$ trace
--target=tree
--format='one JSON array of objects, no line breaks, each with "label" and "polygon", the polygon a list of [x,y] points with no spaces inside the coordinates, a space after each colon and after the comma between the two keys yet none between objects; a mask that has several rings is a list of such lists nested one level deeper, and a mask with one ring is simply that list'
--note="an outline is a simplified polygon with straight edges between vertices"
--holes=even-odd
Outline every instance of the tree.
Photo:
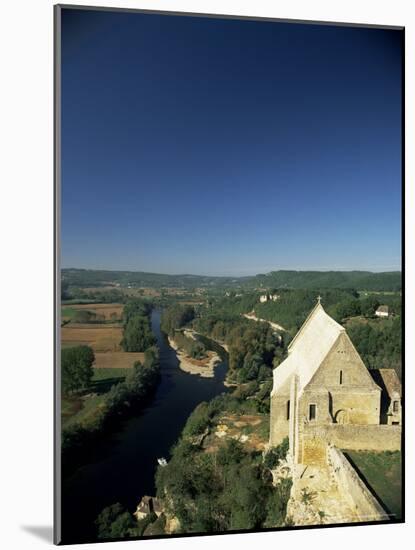
[{"label": "tree", "polygon": [[233,464],[227,468],[226,483],[222,497],[223,504],[229,518],[229,522],[228,529],[251,529],[261,527],[267,513],[267,501],[271,487],[266,486],[262,479],[261,466],[253,465],[247,460],[239,464]]},{"label": "tree", "polygon": [[185,325],[194,319],[195,315],[195,311],[192,306],[179,304],[174,304],[164,310],[162,315],[161,322],[161,328],[165,333],[169,335],[173,335],[176,329],[182,328]]},{"label": "tree", "polygon": [[61,356],[61,366],[62,388],[63,392],[72,392],[84,389],[90,385],[93,374],[93,369],[92,365],[95,359],[93,349],[85,345],[62,349]]},{"label": "tree", "polygon": [[[230,529],[248,529],[262,526],[268,510],[267,501],[272,490],[270,480],[264,480],[264,467],[256,462],[255,455],[246,452],[240,442],[231,439],[223,444],[216,453],[206,453],[200,450],[188,440],[188,434],[183,433],[183,437],[173,449],[171,459],[166,467],[158,469],[156,477],[157,492],[160,497],[169,496],[168,503],[171,512],[178,517],[183,531],[208,532],[222,531]],[[212,402],[203,407],[212,412],[215,408]]]},{"label": "tree", "polygon": [[129,300],[125,305],[123,311],[123,318],[124,324],[127,324],[130,319],[131,318],[137,315],[140,316],[147,317],[150,315],[152,307],[150,303],[142,299],[135,298]]},{"label": "tree", "polygon": [[402,335],[401,316],[396,317],[385,321],[366,323],[353,322],[348,325],[348,333],[352,341],[367,367],[370,369],[387,368],[394,368],[400,378],[401,376],[402,350]]},{"label": "tree", "polygon": [[333,315],[335,319],[339,322],[346,318],[361,315],[362,311],[361,310],[361,301],[356,298],[349,298],[344,300],[343,300],[336,305],[333,310]]},{"label": "tree", "polygon": [[239,370],[238,374],[238,378],[240,382],[244,382],[257,379],[259,371],[263,364],[262,358],[259,354],[255,353],[249,353],[244,357],[243,367]]},{"label": "tree", "polygon": [[142,352],[154,344],[156,340],[151,330],[148,318],[139,314],[135,314],[128,317],[128,321],[124,324],[123,337],[121,345],[126,352]]},{"label": "tree", "polygon": [[377,298],[373,296],[368,297],[361,300],[361,309],[362,315],[367,316],[365,317],[370,317],[374,316],[376,311],[380,304],[380,303]]},{"label": "tree", "polygon": [[221,466],[228,466],[232,464],[238,464],[244,459],[245,453],[242,444],[238,441],[232,439],[228,441],[227,440],[226,444],[220,447],[217,453],[217,464]]},{"label": "tree", "polygon": [[95,522],[97,529],[99,539],[105,539],[122,538],[135,535],[134,529],[136,526],[134,519],[130,513],[124,509],[120,503],[117,503],[104,508],[97,518]]}]

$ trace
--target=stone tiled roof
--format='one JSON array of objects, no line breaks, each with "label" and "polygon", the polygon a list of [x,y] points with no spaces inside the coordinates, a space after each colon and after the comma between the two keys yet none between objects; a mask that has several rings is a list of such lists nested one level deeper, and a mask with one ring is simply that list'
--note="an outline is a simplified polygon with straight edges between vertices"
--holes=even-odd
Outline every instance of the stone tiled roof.
[{"label": "stone tiled roof", "polygon": [[150,513],[151,509],[151,503],[152,497],[146,495],[142,497],[142,499],[138,505],[137,510],[137,512],[146,513]]},{"label": "stone tiled roof", "polygon": [[155,497],[153,499],[153,510],[157,515],[157,513],[161,513],[163,510],[163,509],[159,500]]},{"label": "stone tiled roof", "polygon": [[401,383],[399,379],[395,370],[391,368],[389,369],[378,369],[373,371],[374,376],[377,372],[377,376],[381,378],[381,386],[385,386],[384,387],[388,395],[392,398],[393,394],[401,396]]},{"label": "stone tiled roof", "polygon": [[329,352],[340,335],[346,330],[326,313],[320,302],[318,302],[288,347],[288,356],[273,372],[274,379],[273,392],[277,391],[286,383],[292,374],[298,374],[299,392],[307,385]]},{"label": "stone tiled roof", "polygon": [[155,497],[146,495],[142,497],[142,498],[139,504],[138,504],[136,512],[148,514],[154,511],[156,513],[162,513],[162,507],[160,501]]}]

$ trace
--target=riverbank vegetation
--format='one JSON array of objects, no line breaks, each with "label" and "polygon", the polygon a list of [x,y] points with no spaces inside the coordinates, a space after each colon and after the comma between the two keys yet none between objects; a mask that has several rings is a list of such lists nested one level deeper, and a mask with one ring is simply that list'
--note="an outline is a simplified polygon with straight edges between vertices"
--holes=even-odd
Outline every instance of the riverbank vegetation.
[{"label": "riverbank vegetation", "polygon": [[133,368],[129,370],[124,379],[114,379],[109,389],[101,393],[95,393],[85,396],[82,400],[82,406],[66,420],[62,430],[62,464],[64,474],[71,470],[79,464],[91,448],[101,440],[104,434],[111,430],[118,420],[142,407],[150,397],[156,386],[159,376],[159,359],[157,347],[153,347],[146,350],[143,364],[137,361]]},{"label": "riverbank vegetation", "polygon": [[[146,517],[140,520],[136,520],[130,512],[119,503],[107,507],[100,513],[95,522],[98,540],[110,540],[124,538],[141,537],[148,527],[152,527],[151,532],[145,533],[155,535],[164,533],[163,526],[164,515],[158,519],[155,513],[151,513]],[[161,524],[161,531],[157,530],[157,524]]]},{"label": "riverbank vegetation", "polygon": [[162,330],[186,356],[195,359],[203,359],[207,357],[207,353],[206,346],[192,335],[187,335],[182,329],[194,320],[195,316],[195,310],[193,306],[179,303],[175,303],[163,309],[160,326]]},{"label": "riverbank vegetation", "polygon": [[[236,424],[241,427],[247,412],[255,411],[255,405],[251,405],[245,396],[227,395],[223,394],[209,402],[199,405],[188,419],[180,439],[173,449],[171,459],[166,467],[158,468],[156,479],[157,496],[165,502],[167,515],[177,518],[180,532],[219,532],[229,530],[248,529],[283,526],[286,520],[286,509],[292,481],[288,478],[274,488],[269,467],[264,460],[262,449],[268,437],[267,433],[253,446],[247,431],[236,436],[225,430],[224,423],[234,411],[238,411]],[[282,449],[278,459],[283,460],[286,454],[286,449]],[[257,428],[252,431],[256,434],[261,430]]]},{"label": "riverbank vegetation", "polygon": [[173,339],[178,348],[184,352],[188,357],[196,359],[203,359],[207,357],[206,348],[204,344],[196,339],[191,337],[186,336],[183,332],[177,331],[173,334]]},{"label": "riverbank vegetation", "polygon": [[[158,467],[156,478],[157,496],[164,512],[158,519],[149,516],[137,523],[131,512],[116,504],[103,510],[97,519],[98,537],[105,539],[169,533],[207,533],[283,526],[291,521],[285,516],[291,488],[291,478],[283,479],[274,487],[270,470],[276,467],[285,459],[287,452],[287,442],[269,452],[264,453],[268,437],[269,415],[261,408],[261,386],[252,384],[239,387],[230,394],[221,394],[210,401],[199,404],[188,419],[178,441],[171,451],[171,457],[167,465]],[[269,399],[268,387],[265,396]]]},{"label": "riverbank vegetation", "polygon": [[192,321],[195,317],[195,310],[193,306],[176,303],[164,308],[161,318],[161,329],[166,335],[174,337],[176,331],[180,329]]},{"label": "riverbank vegetation", "polygon": [[243,383],[253,381],[263,381],[271,378],[273,367],[278,365],[285,356],[286,352],[286,346],[290,339],[288,335],[277,333],[266,323],[256,323],[245,319],[239,316],[225,319],[215,312],[201,315],[193,324],[196,331],[225,345],[229,355],[229,367],[227,378],[229,382]]},{"label": "riverbank vegetation", "polygon": [[93,365],[95,358],[92,348],[88,346],[81,345],[75,347],[63,349],[61,355],[61,380],[63,393],[72,393],[72,392],[86,389],[90,384],[93,377]]},{"label": "riverbank vegetation", "polygon": [[150,318],[151,310],[151,303],[138,299],[134,299],[126,303],[123,313],[123,337],[121,341],[121,345],[124,351],[129,352],[142,352],[151,346],[155,344],[155,338],[151,330]]},{"label": "riverbank vegetation", "polygon": [[[151,332],[149,316],[152,308],[147,302],[134,300],[125,304],[104,304],[94,305],[91,311],[80,303],[70,308],[63,308],[70,321],[61,331],[62,345],[61,358],[62,406],[62,419],[64,427],[69,423],[74,422],[74,415],[78,421],[81,415],[94,416],[95,409],[102,408],[102,394],[110,390],[112,385],[125,379],[137,363],[148,362],[143,351],[154,345],[155,339]],[[78,323],[77,313],[94,313],[99,312],[101,323]],[[105,322],[115,315],[124,319],[123,325]],[[140,330],[131,338],[133,323],[136,319],[140,319]],[[121,341],[129,349],[145,349],[142,351],[121,351]]]}]

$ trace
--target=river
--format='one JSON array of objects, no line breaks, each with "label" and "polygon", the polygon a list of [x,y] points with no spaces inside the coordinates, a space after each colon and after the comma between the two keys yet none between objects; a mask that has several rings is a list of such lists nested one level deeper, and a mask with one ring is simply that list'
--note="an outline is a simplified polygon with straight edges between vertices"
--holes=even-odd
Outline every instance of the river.
[{"label": "river", "polygon": [[167,339],[160,329],[161,310],[153,310],[151,319],[153,331],[156,337],[160,355],[161,378],[153,400],[144,410],[124,421],[117,432],[109,436],[98,456],[91,456],[91,461],[80,468],[62,484],[62,544],[96,541],[94,521],[101,510],[107,506],[118,502],[125,506],[132,512],[144,494],[155,495],[154,477],[157,466],[157,457],[169,458],[169,450],[178,438],[189,415],[200,402],[208,400],[227,390],[224,384],[227,367],[227,356],[220,347],[212,343],[212,347],[219,352],[223,360],[215,369],[215,378],[204,378],[183,372],[179,367],[175,352],[169,345]]}]

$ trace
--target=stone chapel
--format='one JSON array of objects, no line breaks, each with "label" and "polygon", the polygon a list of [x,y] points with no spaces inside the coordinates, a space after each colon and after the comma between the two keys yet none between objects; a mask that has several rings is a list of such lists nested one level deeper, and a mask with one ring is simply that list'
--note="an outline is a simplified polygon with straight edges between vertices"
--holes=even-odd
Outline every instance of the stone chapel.
[{"label": "stone chapel", "polygon": [[[343,449],[365,449],[380,450],[400,448],[400,426],[394,426],[393,434],[389,426],[381,426],[381,405],[386,386],[378,385],[363,362],[344,328],[326,313],[319,298],[318,302],[288,347],[288,356],[273,372],[273,388],[271,394],[270,429],[270,446],[277,446],[285,437],[289,437],[289,455],[294,463],[309,464],[324,462],[328,444],[333,444]],[[385,423],[400,424],[400,383],[394,370],[387,369],[394,382],[393,404],[391,408],[394,412],[394,421]]]}]

